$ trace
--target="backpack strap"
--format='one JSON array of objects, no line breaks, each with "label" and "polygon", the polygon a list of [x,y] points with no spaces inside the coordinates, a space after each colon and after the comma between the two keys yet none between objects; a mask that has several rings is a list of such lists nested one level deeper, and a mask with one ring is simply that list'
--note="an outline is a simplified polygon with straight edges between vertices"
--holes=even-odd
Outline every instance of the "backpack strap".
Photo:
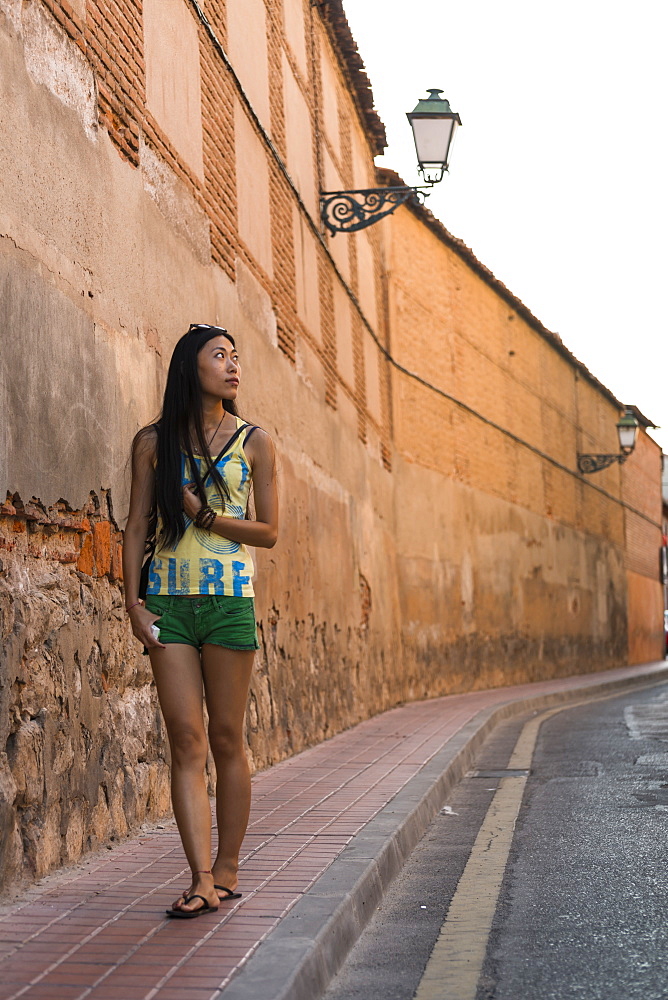
[{"label": "backpack strap", "polygon": [[[257,427],[256,425],[251,425],[247,423],[243,423],[233,434],[223,448],[211,466],[215,467],[232,446],[241,434],[246,430],[249,430],[244,440],[245,443]],[[206,481],[210,474],[210,469],[206,474],[203,480],[203,485],[206,485]]]},{"label": "backpack strap", "polygon": [[[248,441],[255,430],[259,429],[257,425],[251,425],[244,439],[244,446]],[[250,425],[245,425],[248,427]]]}]

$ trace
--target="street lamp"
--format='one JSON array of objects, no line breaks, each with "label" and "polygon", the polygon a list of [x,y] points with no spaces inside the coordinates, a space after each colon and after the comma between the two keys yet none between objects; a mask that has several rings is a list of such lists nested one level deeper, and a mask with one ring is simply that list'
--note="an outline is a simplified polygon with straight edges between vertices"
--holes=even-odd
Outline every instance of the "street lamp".
[{"label": "street lamp", "polygon": [[452,112],[448,101],[440,97],[442,90],[430,89],[428,97],[420,99],[414,110],[406,115],[412,127],[418,160],[418,170],[430,185],[440,182],[449,166],[449,155],[456,128],[461,122],[459,114]]},{"label": "street lamp", "polygon": [[639,422],[632,409],[628,406],[616,425],[617,429],[620,447],[620,452],[615,454],[578,454],[578,468],[581,473],[588,474],[603,470],[616,462],[622,464],[633,451],[635,447],[639,426]]},{"label": "street lamp", "polygon": [[456,126],[461,124],[460,116],[452,111],[448,101],[440,97],[442,90],[431,88],[427,98],[420,99],[416,107],[406,115],[412,127],[418,160],[418,169],[426,183],[419,186],[400,186],[328,192],[320,192],[321,221],[332,234],[339,232],[353,232],[366,228],[392,212],[401,204],[414,197],[424,200],[432,186],[441,181],[449,166],[449,155]]}]

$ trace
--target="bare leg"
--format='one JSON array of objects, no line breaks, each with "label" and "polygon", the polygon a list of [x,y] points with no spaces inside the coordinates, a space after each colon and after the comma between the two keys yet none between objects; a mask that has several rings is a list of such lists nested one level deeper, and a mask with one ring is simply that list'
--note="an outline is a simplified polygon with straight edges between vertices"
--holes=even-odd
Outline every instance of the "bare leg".
[{"label": "bare leg", "polygon": [[202,648],[202,665],[209,721],[209,740],[217,771],[216,810],[218,833],[218,848],[213,870],[216,884],[235,890],[238,883],[237,873],[240,848],[247,828],[250,806],[250,774],[243,741],[243,723],[254,656],[254,651],[236,651],[206,643]]},{"label": "bare leg", "polygon": [[[203,719],[203,690],[201,661],[198,650],[186,644],[168,644],[165,649],[153,648],[150,653],[161,709],[165,720],[171,749],[171,788],[173,809],[186,856],[193,874],[190,892],[202,895],[211,905],[218,906],[218,897],[213,887],[213,876],[201,874],[211,868],[211,814],[204,773],[207,753],[207,742]],[[197,899],[185,905],[180,896],[173,906],[187,910],[200,909],[204,905]]]}]

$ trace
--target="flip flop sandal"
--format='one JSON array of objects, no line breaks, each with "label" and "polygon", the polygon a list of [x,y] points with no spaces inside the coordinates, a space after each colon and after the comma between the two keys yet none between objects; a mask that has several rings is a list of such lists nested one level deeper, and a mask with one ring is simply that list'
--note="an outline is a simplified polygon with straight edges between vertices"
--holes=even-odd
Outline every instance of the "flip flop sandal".
[{"label": "flip flop sandal", "polygon": [[242,892],[234,892],[225,886],[214,884],[214,889],[224,892],[226,894],[221,901],[224,901],[230,899],[236,899],[242,896]]},{"label": "flip flop sandal", "polygon": [[[234,892],[225,886],[214,884],[214,889],[224,892],[227,895],[221,901],[240,898],[242,897],[242,892]],[[180,895],[185,898],[186,898],[188,894],[186,890]]]},{"label": "flip flop sandal", "polygon": [[195,899],[201,899],[205,906],[189,911],[181,909],[171,908],[165,911],[168,917],[182,919],[189,919],[197,917],[207,913],[216,912],[218,907],[212,907],[204,897],[198,894],[194,894],[189,896],[184,897],[184,902],[188,903]]}]

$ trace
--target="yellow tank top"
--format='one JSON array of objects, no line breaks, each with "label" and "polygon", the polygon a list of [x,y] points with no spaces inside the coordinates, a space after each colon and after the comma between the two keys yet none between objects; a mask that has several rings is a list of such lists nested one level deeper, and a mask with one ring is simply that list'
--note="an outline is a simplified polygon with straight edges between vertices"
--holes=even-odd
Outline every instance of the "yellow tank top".
[{"label": "yellow tank top", "polygon": [[[174,549],[156,549],[149,570],[147,596],[211,594],[222,596],[254,597],[252,581],[254,570],[252,559],[245,545],[226,539],[215,533],[197,528],[191,520],[185,517],[186,531]],[[251,466],[243,450],[244,431],[216,465],[229,491],[229,501],[221,496],[210,475],[206,482],[206,496],[208,504],[219,514],[240,519],[245,519],[251,480]],[[182,454],[182,485],[192,481],[186,455]],[[202,456],[195,456],[202,478],[206,467]],[[245,422],[237,417],[237,429]]]}]

